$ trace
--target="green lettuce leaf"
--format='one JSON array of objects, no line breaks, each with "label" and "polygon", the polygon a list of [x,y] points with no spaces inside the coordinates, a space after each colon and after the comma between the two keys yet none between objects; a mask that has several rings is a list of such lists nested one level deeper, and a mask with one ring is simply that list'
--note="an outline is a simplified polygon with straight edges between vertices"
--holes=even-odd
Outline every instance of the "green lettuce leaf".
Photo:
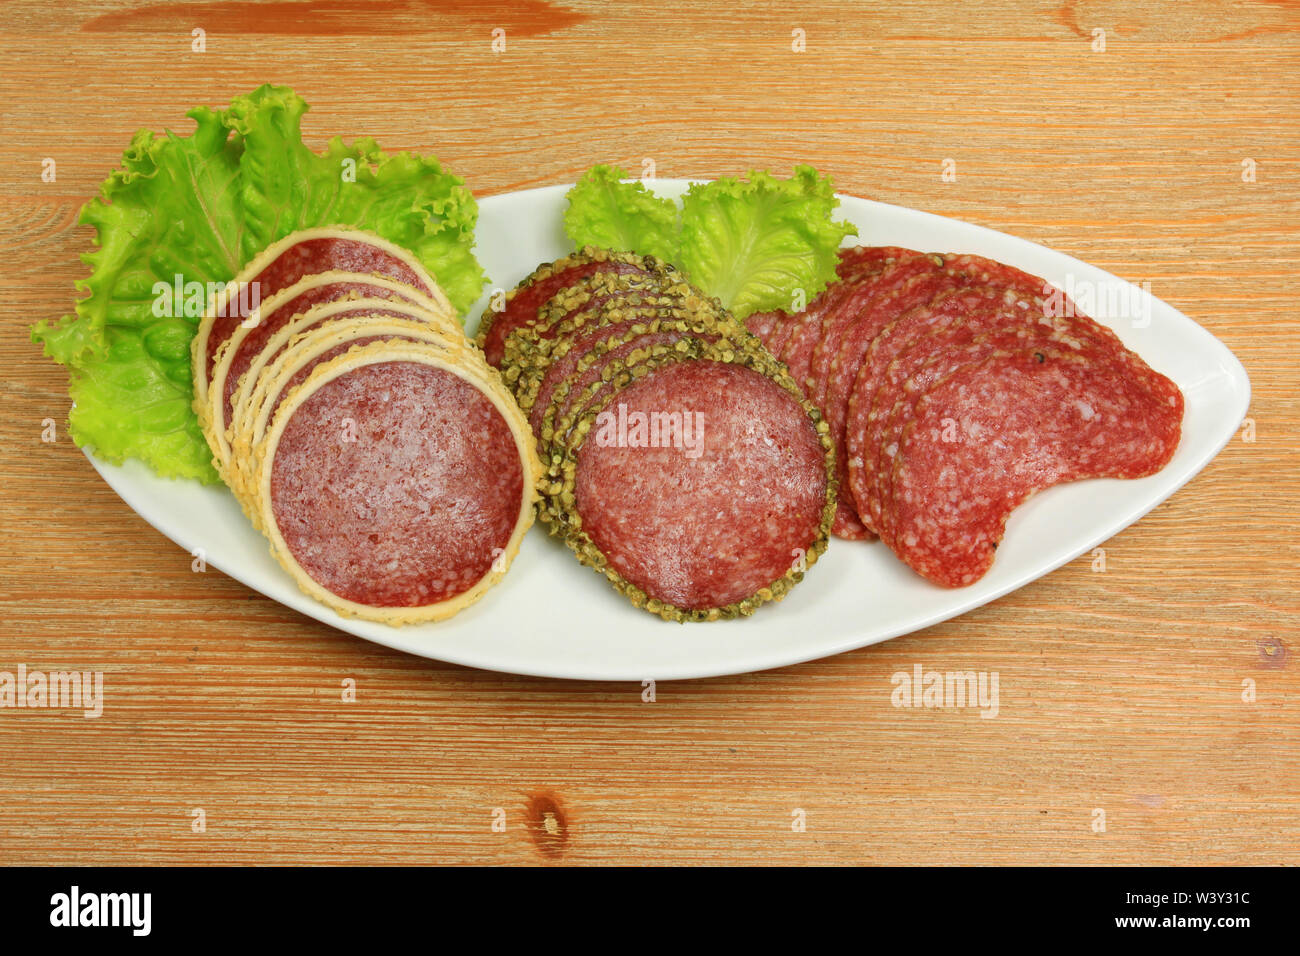
[{"label": "green lettuce leaf", "polygon": [[589,169],[567,194],[569,204],[564,217],[565,232],[578,248],[589,245],[617,251],[630,251],[676,262],[678,249],[678,216],[676,204],[672,200],[656,196],[639,181],[621,182],[628,177],[625,171],[614,166],[599,165]]},{"label": "green lettuce leaf", "polygon": [[315,154],[301,142],[300,120],[308,105],[289,88],[265,86],[233,102],[228,112],[199,108],[187,114],[198,124],[190,137],[138,131],[121,164],[81,212],[80,222],[96,228],[95,249],[81,257],[92,273],[77,288],[90,294],[77,303],[75,315],[37,323],[31,335],[50,357],[69,367],[73,408],[68,418],[74,441],[112,463],[138,457],[162,476],[218,481],[193,409],[189,346],[201,312],[203,295],[177,314],[155,315],[156,285],[224,283],[269,243],[299,228],[338,224],[372,231],[412,251],[436,277],[458,309],[465,310],[478,296],[486,278],[471,251],[478,208],[463,182],[430,158],[384,154],[372,140],[362,139],[349,146],[335,139],[323,154]]},{"label": "green lettuce leaf", "polygon": [[301,119],[309,106],[289,88],[265,86],[233,101],[227,114],[227,123],[244,141],[241,163],[241,197],[244,218],[243,257],[246,262],[273,242],[299,229],[341,224],[374,232],[412,252],[429,270],[458,311],[464,313],[478,298],[487,279],[472,252],[478,205],[462,179],[445,170],[435,158],[401,153],[387,156],[372,139],[362,138],[347,146],[339,137],[332,140],[323,154],[314,153],[302,142]]},{"label": "green lettuce leaf", "polygon": [[230,138],[221,113],[201,108],[188,113],[198,126],[190,138],[139,131],[124,156],[122,166],[101,185],[100,195],[83,206],[79,222],[95,227],[97,248],[81,257],[92,273],[76,285],[91,294],[77,302],[76,313],[55,323],[39,322],[32,335],[52,358],[69,367],[72,408],[69,417],[71,435],[78,445],[93,447],[101,457],[116,462],[138,456],[162,475],[216,481],[210,454],[193,411],[189,344],[196,327],[196,316],[155,316],[155,282],[229,281],[240,265],[240,214],[236,186],[241,145]]},{"label": "green lettuce leaf", "polygon": [[819,175],[810,165],[797,166],[791,179],[782,181],[761,170],[751,171],[748,181],[726,178],[691,186],[683,198],[679,265],[701,289],[717,297],[740,319],[758,310],[789,309],[797,289],[803,291],[804,301],[812,301],[836,276],[837,251],[844,237],[858,234],[854,225],[831,218],[838,204],[830,179]]}]

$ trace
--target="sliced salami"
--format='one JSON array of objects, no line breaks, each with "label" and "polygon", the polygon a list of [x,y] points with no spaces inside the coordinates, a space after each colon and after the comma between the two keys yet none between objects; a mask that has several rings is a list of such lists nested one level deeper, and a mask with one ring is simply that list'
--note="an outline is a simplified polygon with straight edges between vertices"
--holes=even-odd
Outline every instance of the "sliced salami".
[{"label": "sliced salami", "polygon": [[[999,325],[1027,325],[1035,320],[1034,304],[1008,290],[982,285],[939,294],[931,303],[912,308],[884,327],[873,339],[862,358],[845,408],[844,455],[853,501],[864,524],[878,534],[881,524],[881,497],[874,484],[880,476],[880,458],[886,445],[881,434],[911,366],[896,362],[899,355],[914,355],[917,362],[930,358],[929,336],[939,330],[958,328],[986,331]],[[1009,310],[1024,309],[1024,319]]]},{"label": "sliced salami", "polygon": [[583,562],[600,570],[637,605],[672,620],[708,620],[752,613],[761,603],[782,597],[824,549],[832,510],[831,451],[815,411],[763,350],[746,353],[715,343],[696,342],[691,348],[664,352],[628,366],[596,404],[583,407],[568,440],[566,466],[554,497],[567,515],[567,542]]},{"label": "sliced salami", "polygon": [[503,358],[506,340],[512,331],[535,323],[540,310],[557,296],[586,279],[604,273],[620,275],[643,275],[656,270],[661,265],[657,260],[644,258],[628,253],[617,253],[587,247],[580,252],[551,263],[543,264],[507,295],[503,308],[499,313],[490,309],[484,312],[477,339],[490,365],[500,367]]},{"label": "sliced salami", "polygon": [[281,404],[264,444],[258,478],[262,522],[277,557],[304,590],[342,614],[397,624],[443,619],[475,601],[505,573],[532,518],[533,458],[523,417],[494,390],[434,349],[415,343],[381,342],[356,349],[321,366]]},{"label": "sliced salami", "polygon": [[449,315],[454,313],[442,290],[410,252],[368,232],[329,227],[298,231],[277,241],[246,265],[235,279],[210,302],[192,342],[192,364],[197,409],[207,406],[207,390],[218,350],[261,302],[269,299],[308,276],[334,271],[383,276],[410,286],[439,303]]},{"label": "sliced salami", "polygon": [[220,398],[211,395],[206,413],[221,432],[227,426],[239,381],[270,338],[293,319],[317,305],[340,299],[391,299],[417,307],[429,315],[430,321],[455,322],[454,314],[444,310],[438,302],[409,285],[386,278],[334,270],[302,279],[263,302],[246,321],[242,322],[219,348],[209,385],[210,393],[220,393]]},{"label": "sliced salami", "polygon": [[1091,477],[1136,478],[1156,472],[1168,462],[1178,445],[1182,410],[1153,400],[1149,392],[1127,379],[1123,371],[1063,352],[1039,349],[1000,353],[981,362],[962,366],[928,391],[917,403],[915,417],[904,430],[894,474],[894,548],[902,560],[927,579],[946,587],[965,586],[979,579],[989,568],[1010,512],[1032,494],[1056,484]]},{"label": "sliced salami", "polygon": [[[203,425],[218,471],[224,476],[231,462],[231,448],[228,434],[235,419],[239,402],[247,400],[262,369],[276,358],[294,336],[317,324],[349,318],[382,317],[405,319],[427,324],[446,335],[458,336],[458,330],[447,320],[439,321],[418,305],[403,299],[358,298],[344,297],[318,304],[290,318],[279,312],[273,322],[280,327],[261,345],[256,355],[233,355],[247,339],[240,339],[238,333],[219,352],[209,399],[208,412]],[[236,381],[231,381],[237,359],[244,367]],[[229,400],[223,400],[222,395],[229,393]]]},{"label": "sliced salami", "polygon": [[[306,381],[315,369],[361,343],[379,339],[421,342],[485,381],[499,383],[499,379],[465,340],[452,337],[423,321],[372,313],[361,315],[339,315],[309,327],[295,335],[262,370],[246,404],[239,407],[227,434],[232,459],[224,477],[238,497],[248,503],[254,494],[259,449],[280,405],[292,390]],[[348,303],[329,303],[321,309],[334,309]],[[250,516],[256,525],[258,508],[250,508]]]}]

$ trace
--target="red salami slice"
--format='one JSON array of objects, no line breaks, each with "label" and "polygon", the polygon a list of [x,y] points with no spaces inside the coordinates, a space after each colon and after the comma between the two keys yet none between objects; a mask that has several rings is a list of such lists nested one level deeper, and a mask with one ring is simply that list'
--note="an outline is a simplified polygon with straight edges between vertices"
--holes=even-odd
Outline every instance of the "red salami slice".
[{"label": "red salami slice", "polygon": [[[827,491],[825,448],[806,411],[790,392],[762,374],[744,366],[711,361],[684,361],[663,365],[614,394],[578,450],[574,494],[581,528],[616,573],[655,601],[696,612],[725,607],[747,599],[782,580],[819,539]],[[690,426],[697,443],[658,441],[650,421],[673,415]]]},{"label": "red salami slice", "polygon": [[1032,309],[1033,304],[999,288],[982,285],[940,294],[931,303],[908,310],[875,335],[863,356],[845,408],[844,453],[852,499],[864,524],[878,534],[881,526],[881,496],[876,487],[884,442],[880,433],[911,367],[893,363],[901,353],[914,354],[917,361],[924,361],[931,356],[927,338],[936,330],[975,323],[968,327],[984,331],[1002,324],[1032,323],[1034,315],[1027,312],[1023,320],[1006,310],[1015,308]]},{"label": "red salami slice", "polygon": [[760,313],[754,313],[745,319],[745,324],[751,333],[758,337],[763,344],[770,349],[769,340],[773,334],[782,313],[776,312],[764,312]]},{"label": "red salami slice", "polygon": [[583,280],[602,273],[625,275],[646,274],[655,264],[654,260],[644,260],[631,254],[609,253],[602,250],[585,249],[581,252],[552,263],[543,264],[507,296],[505,307],[500,313],[485,311],[477,339],[491,366],[500,367],[504,354],[506,339],[512,331],[535,323],[539,312],[550,300]]},{"label": "red salami slice", "polygon": [[[643,317],[603,327],[579,338],[572,348],[550,365],[538,394],[538,399],[530,411],[530,421],[536,434],[541,437],[544,423],[549,426],[561,420],[571,401],[599,378],[604,364],[624,357],[638,348],[656,344],[668,344],[682,337],[682,330],[660,331],[652,318]],[[631,334],[638,328],[644,330],[641,334]]]},{"label": "red salami slice", "polygon": [[849,400],[871,342],[900,315],[959,284],[960,280],[941,269],[918,272],[887,292],[875,296],[862,307],[855,320],[843,329],[839,351],[832,362],[826,381],[822,383],[823,395],[822,406],[839,458],[838,467],[841,484],[840,511],[858,520],[841,519],[836,533],[843,537],[865,539],[873,535],[875,528],[866,511],[855,499],[849,478],[846,433]]},{"label": "red salami slice", "polygon": [[836,300],[828,309],[822,327],[822,335],[813,352],[809,374],[815,388],[810,396],[819,407],[823,407],[832,362],[838,352],[844,331],[852,325],[875,298],[889,294],[917,275],[935,272],[939,267],[934,259],[921,253],[895,247],[856,247],[863,249],[857,261],[864,267],[849,280],[842,279],[834,293]]},{"label": "red salami slice", "polygon": [[[563,442],[570,434],[561,424],[583,408],[598,407],[612,387],[607,371],[617,363],[625,363],[637,355],[658,348],[668,347],[684,340],[709,343],[718,341],[718,334],[692,329],[666,327],[659,330],[605,343],[586,359],[586,367],[568,376],[554,395],[551,408],[543,415],[539,439],[544,446],[553,441]],[[556,433],[558,427],[562,433]]]},{"label": "red salami slice", "polygon": [[[445,303],[445,296],[428,274],[409,253],[376,236],[361,232],[318,228],[295,233],[270,246],[240,273],[234,286],[255,288],[262,302],[308,276],[330,271],[382,275],[413,287]],[[205,358],[204,377],[209,380],[217,351],[249,314],[234,302],[232,296],[219,297],[205,320],[201,335]]]},{"label": "red salami slice", "polygon": [[772,316],[774,324],[768,335],[763,340],[765,346],[774,357],[780,357],[794,330],[795,324],[787,313],[777,312],[768,314]]},{"label": "red salami slice", "polygon": [[[913,276],[933,274],[936,268],[930,258],[896,247],[858,247],[853,250],[843,250],[839,270],[842,278],[823,294],[822,315],[819,334],[813,347],[807,370],[801,380],[807,384],[809,396],[819,408],[826,412],[827,387],[835,351],[846,330],[854,325],[874,299],[889,295]],[[869,532],[859,518],[850,498],[846,480],[842,431],[838,435],[831,431],[837,454],[836,467],[841,489],[833,531],[839,537],[858,541],[869,536]],[[856,253],[852,258],[843,254],[850,252]],[[828,418],[828,425],[835,426]]]},{"label": "red salami slice", "polygon": [[442,604],[466,594],[490,576],[496,559],[510,549],[526,502],[525,473],[516,439],[498,407],[479,386],[444,367],[412,361],[386,361],[360,365],[315,386],[311,393],[286,405],[273,433],[266,484],[275,545],[284,549],[311,582],[338,600],[367,608],[413,609]]},{"label": "red salami slice", "polygon": [[[999,330],[972,337],[964,328],[946,329],[942,334],[933,336],[916,350],[926,355],[919,366],[909,365],[910,372],[898,373],[905,381],[877,392],[877,398],[887,403],[889,396],[897,396],[890,411],[881,410],[880,425],[870,433],[876,443],[873,492],[878,502],[879,534],[892,548],[895,542],[891,514],[893,469],[904,428],[913,420],[916,403],[933,387],[958,369],[1010,352],[1031,354],[1041,361],[1053,356],[1079,357],[1111,373],[1118,368],[1106,352],[1072,334],[1064,326],[1055,330],[1010,325]],[[891,364],[890,375],[903,360]]]},{"label": "red salami slice", "polygon": [[[316,305],[347,298],[370,299],[391,299],[414,304],[414,298],[403,295],[398,287],[365,281],[364,277],[357,275],[349,279],[314,285],[262,309],[258,314],[258,321],[249,327],[241,337],[237,331],[229,340],[233,351],[220,382],[223,399],[223,416],[217,427],[223,430],[230,425],[234,397],[244,375],[272,337],[290,322]],[[388,315],[398,316],[406,313],[389,310]]]},{"label": "red salami slice", "polygon": [[820,339],[827,300],[834,297],[823,294],[802,312],[787,320],[791,325],[791,333],[779,357],[786,364],[791,376],[806,396],[812,392],[809,374],[814,349]]},{"label": "red salami slice", "polygon": [[1167,463],[1178,446],[1182,408],[1157,403],[1146,390],[1128,381],[1122,371],[1067,353],[1024,350],[999,355],[960,368],[936,385],[917,403],[915,417],[904,431],[894,474],[894,547],[901,558],[926,579],[947,587],[970,585],[988,571],[1010,512],[1033,493],[1059,483],[1092,477],[1134,478],[1154,473]]}]

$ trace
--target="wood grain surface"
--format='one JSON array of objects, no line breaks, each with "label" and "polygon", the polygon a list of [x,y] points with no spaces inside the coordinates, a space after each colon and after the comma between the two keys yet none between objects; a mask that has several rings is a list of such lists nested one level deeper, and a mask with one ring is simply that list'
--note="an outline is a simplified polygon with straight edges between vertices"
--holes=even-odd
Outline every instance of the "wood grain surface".
[{"label": "wood grain surface", "polygon": [[[1300,12],[1294,2],[935,2],[760,4],[311,0],[56,4],[10,0],[0,8],[0,521],[0,667],[104,672],[103,717],[58,710],[0,710],[0,859],[7,863],[1175,863],[1300,863],[1300,649],[1297,563],[1300,328],[1294,301],[1300,246]],[[335,133],[438,154],[482,196],[573,179],[593,162],[656,163],[658,175],[706,177],[808,162],[834,177],[841,191],[957,217],[1038,241],[1141,283],[1216,334],[1242,359],[1253,381],[1254,442],[1237,438],[1176,497],[1108,543],[1104,574],[1087,557],[960,619],[872,648],[769,673],[659,685],[651,704],[640,686],[552,681],[482,673],[405,656],[325,628],[192,561],[117,499],[66,436],[66,374],[28,341],[32,321],[69,312],[91,231],[75,219],[139,126],[188,132],[190,106],[219,105],[265,81],[293,84],[313,106],[306,133],[316,147]],[[1000,710],[894,708],[891,675],[917,666],[999,673]],[[57,442],[41,442],[43,419],[59,421]],[[41,181],[42,159],[57,160],[57,182]],[[191,51],[192,29],[206,30],[206,52]],[[506,52],[492,52],[493,29],[505,29]],[[943,160],[955,161],[956,182],[941,181]],[[357,682],[356,702],[341,700],[346,678]]]}]

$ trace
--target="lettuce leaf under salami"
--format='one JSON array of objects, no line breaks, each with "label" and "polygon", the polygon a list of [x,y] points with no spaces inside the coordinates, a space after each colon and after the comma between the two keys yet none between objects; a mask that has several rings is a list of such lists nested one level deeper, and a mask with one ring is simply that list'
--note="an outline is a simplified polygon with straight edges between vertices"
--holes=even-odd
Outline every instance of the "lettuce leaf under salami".
[{"label": "lettuce leaf under salami", "polygon": [[[89,294],[77,303],[74,315],[35,324],[32,335],[50,357],[68,367],[73,403],[68,419],[74,441],[112,463],[138,457],[161,476],[218,481],[193,408],[189,344],[199,321],[210,283],[224,283],[269,243],[296,229],[337,224],[370,231],[408,249],[428,268],[459,310],[464,311],[480,293],[485,277],[471,250],[478,208],[463,182],[430,157],[383,153],[373,140],[331,141],[324,153],[314,153],[301,142],[300,120],[308,105],[289,88],[267,85],[234,100],[226,111],[199,107],[187,114],[197,124],[192,136],[139,130],[116,170],[82,209],[79,222],[95,227],[95,249],[81,257],[92,272],[76,286]],[[162,286],[180,291],[163,310],[156,308]]]}]

